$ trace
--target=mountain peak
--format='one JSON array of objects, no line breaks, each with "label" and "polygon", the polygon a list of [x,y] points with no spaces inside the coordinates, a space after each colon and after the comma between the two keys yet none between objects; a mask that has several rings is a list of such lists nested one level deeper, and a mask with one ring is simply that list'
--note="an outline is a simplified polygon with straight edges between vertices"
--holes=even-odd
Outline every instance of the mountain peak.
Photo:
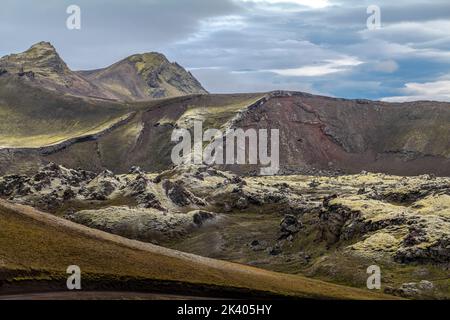
[{"label": "mountain peak", "polygon": [[51,43],[42,41],[35,44],[25,51],[21,53],[13,54],[0,58],[0,69],[4,70],[4,73],[19,77],[33,85],[60,92],[81,96],[98,96],[102,98],[109,98],[107,96],[97,92],[96,88],[82,77],[69,69],[69,68],[59,55]]},{"label": "mountain peak", "polygon": [[43,41],[36,43],[35,44],[31,46],[29,50],[34,49],[40,49],[42,48],[51,50],[56,51],[55,47],[49,42]]},{"label": "mountain peak", "polygon": [[113,65],[104,69],[92,71],[83,72],[83,75],[90,81],[99,87],[103,87],[113,91],[118,96],[122,99],[129,100],[144,100],[156,98],[162,98],[194,94],[206,94],[207,92],[193,75],[188,72],[176,62],[170,62],[165,55],[157,52],[150,52],[146,53],[132,55]]},{"label": "mountain peak", "polygon": [[153,52],[147,52],[149,53],[136,54],[129,57],[124,60],[135,65],[137,70],[140,74],[144,73],[150,69],[155,69],[153,68],[159,67],[164,64],[170,64],[169,60],[161,53]]},{"label": "mountain peak", "polygon": [[109,67],[98,70],[73,72],[61,58],[53,45],[49,42],[42,41],[33,45],[27,50],[21,53],[8,55],[0,59],[0,74],[6,74],[17,75],[29,81],[35,85],[56,91],[81,96],[85,96],[105,99],[138,101],[158,98],[162,98],[194,94],[206,94],[207,92],[193,76],[178,64],[170,62],[163,54],[156,52],[151,52],[133,55]]},{"label": "mountain peak", "polygon": [[141,53],[132,55],[126,59],[131,60],[146,60],[144,61],[156,59],[164,61],[168,61],[168,60],[164,54],[157,52],[148,52],[144,53]]},{"label": "mountain peak", "polygon": [[23,53],[28,54],[32,54],[41,55],[45,56],[51,54],[58,54],[55,48],[50,42],[42,41],[32,45],[28,50]]},{"label": "mountain peak", "polygon": [[8,55],[0,59],[0,66],[11,73],[16,73],[31,72],[39,77],[52,77],[55,73],[59,74],[68,73],[69,69],[65,63],[60,57],[56,50],[50,42],[39,42],[30,47],[29,49],[21,53]]}]

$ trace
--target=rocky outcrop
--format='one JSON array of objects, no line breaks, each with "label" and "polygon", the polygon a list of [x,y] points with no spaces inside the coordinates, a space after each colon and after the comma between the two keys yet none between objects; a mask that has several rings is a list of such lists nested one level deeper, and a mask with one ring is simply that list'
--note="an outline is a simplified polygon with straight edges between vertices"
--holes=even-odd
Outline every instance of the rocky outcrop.
[{"label": "rocky outcrop", "polygon": [[[117,175],[110,171],[94,173],[88,171],[69,169],[50,163],[33,175],[12,175],[0,178],[0,194],[11,201],[33,205],[47,211],[62,213],[75,222],[134,239],[177,246],[186,246],[184,250],[203,254],[219,255],[224,258],[294,273],[305,272],[352,282],[360,276],[362,280],[356,285],[365,285],[367,266],[375,264],[381,266],[393,294],[416,298],[446,294],[442,286],[437,283],[433,290],[420,289],[416,279],[431,280],[430,271],[436,279],[448,273],[450,258],[450,196],[446,187],[450,181],[446,178],[421,176],[415,177],[401,177],[367,173],[350,176],[323,177],[285,176],[281,182],[279,177],[240,177],[236,174],[202,166],[183,166],[162,172],[157,176],[132,167],[129,174]],[[389,194],[421,194],[417,197],[407,196],[407,201],[395,202]],[[401,271],[405,268],[411,272],[410,278]],[[416,282],[415,287],[401,284]],[[363,265],[363,274],[358,275]]]},{"label": "rocky outcrop", "polygon": [[167,211],[167,209],[163,207],[160,201],[154,193],[151,187],[152,183],[150,179],[140,170],[134,167],[129,171],[133,174],[137,173],[136,177],[127,182],[127,184],[124,188],[126,191],[126,195],[134,198],[136,202],[140,207],[145,208],[151,208],[156,209],[160,211]]},{"label": "rocky outcrop", "polygon": [[384,289],[384,293],[400,296],[406,298],[414,298],[418,299],[429,298],[427,299],[433,298],[435,289],[434,285],[431,281],[423,280],[418,283],[414,282],[407,283],[403,283],[399,288],[388,287]]},{"label": "rocky outcrop", "polygon": [[169,180],[162,181],[162,186],[165,191],[168,198],[176,205],[180,207],[184,207],[192,204],[201,206],[205,206],[206,202],[197,197],[189,191],[183,186],[181,181],[177,181],[173,182]]},{"label": "rocky outcrop", "polygon": [[[366,198],[359,196],[343,197],[325,201],[320,217],[320,223],[321,239],[325,241],[330,245],[338,243],[345,243],[349,241],[355,243],[348,247],[351,253],[368,257],[372,255],[386,258],[402,263],[441,263],[445,264],[450,262],[450,220],[448,216],[448,202],[450,198],[446,195],[442,195],[438,193],[430,195],[424,200],[415,202],[409,207],[404,207]],[[438,207],[430,208],[430,204],[439,203]]]},{"label": "rocky outcrop", "polygon": [[207,222],[215,217],[215,214],[207,211],[197,210],[191,212],[188,214],[192,215],[194,224],[200,226]]},{"label": "rocky outcrop", "polygon": [[118,207],[111,206],[103,209],[93,210],[85,210],[70,214],[66,217],[71,220],[84,225],[129,238],[149,242],[157,243],[162,240],[167,241],[183,237],[196,228],[210,220],[214,217],[213,213],[202,211],[195,211],[187,213],[168,213],[162,214],[160,211],[153,209]]},{"label": "rocky outcrop", "polygon": [[280,227],[280,233],[281,231],[280,239],[283,239],[288,238],[296,234],[301,230],[302,224],[297,218],[296,216],[290,215],[286,215],[281,222]]}]

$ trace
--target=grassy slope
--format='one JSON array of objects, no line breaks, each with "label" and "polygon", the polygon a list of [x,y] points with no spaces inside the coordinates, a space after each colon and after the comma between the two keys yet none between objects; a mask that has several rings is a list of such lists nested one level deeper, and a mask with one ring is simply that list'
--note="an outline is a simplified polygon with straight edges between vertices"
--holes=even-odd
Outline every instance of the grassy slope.
[{"label": "grassy slope", "polygon": [[80,266],[83,272],[83,279],[88,280],[106,276],[110,279],[139,279],[173,281],[194,285],[209,285],[225,287],[246,288],[252,291],[263,291],[277,294],[308,298],[382,299],[388,296],[331,284],[298,276],[281,274],[241,265],[204,258],[126,239],[78,225],[24,206],[13,205],[1,200],[0,208],[0,277],[17,284],[21,280],[33,280],[40,279],[58,281],[63,281],[67,266],[75,264]]},{"label": "grassy slope", "polygon": [[[235,114],[264,95],[262,94],[194,96],[164,99],[139,103],[130,104],[79,98],[29,86],[24,81],[8,76],[2,76],[0,80],[0,148],[36,148],[56,144],[72,138],[96,133],[106,129],[123,118],[131,111],[138,111],[139,115],[131,124],[120,127],[111,134],[111,139],[105,141],[105,151],[108,151],[108,143],[112,138],[114,147],[112,149],[117,150],[117,141],[126,146],[133,145],[139,135],[143,122],[176,123],[190,127],[190,120],[195,119],[206,120],[205,127],[220,127],[232,118]],[[161,108],[166,110],[173,109],[179,109],[181,113],[172,118],[163,111],[159,114],[159,118],[151,119],[142,119],[142,113],[150,112]]]},{"label": "grassy slope", "polygon": [[123,105],[110,102],[104,102],[89,100],[56,94],[49,91],[27,86],[22,81],[12,77],[0,77],[0,147],[40,147],[54,144],[72,138],[96,133],[109,127],[119,120],[129,112]]}]

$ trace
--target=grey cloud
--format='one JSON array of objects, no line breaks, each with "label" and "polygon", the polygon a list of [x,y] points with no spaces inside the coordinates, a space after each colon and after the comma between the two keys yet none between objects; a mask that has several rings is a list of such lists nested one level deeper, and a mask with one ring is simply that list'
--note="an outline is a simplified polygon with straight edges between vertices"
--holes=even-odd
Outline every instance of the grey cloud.
[{"label": "grey cloud", "polygon": [[274,90],[284,90],[303,91],[313,93],[320,93],[314,89],[312,83],[305,82],[299,79],[295,79],[287,80],[280,77],[277,77],[270,73],[259,72],[239,73],[233,73],[227,70],[219,69],[204,69],[202,70],[196,70],[192,72],[201,82],[206,84],[207,89],[212,92],[221,93],[234,93],[238,92],[242,93],[255,92],[266,92]]},{"label": "grey cloud", "polygon": [[[377,98],[397,94],[405,83],[415,81],[430,82],[443,73],[450,73],[450,38],[432,30],[421,30],[421,24],[439,20],[450,21],[450,2],[446,0],[427,1],[423,0],[380,0],[374,1],[381,7],[384,30],[376,33],[366,32],[367,6],[375,2],[371,0],[330,0],[332,6],[320,9],[298,11],[270,10],[270,8],[285,9],[300,8],[294,5],[278,4],[263,10],[259,5],[232,0],[116,0],[48,0],[44,1],[20,0],[2,0],[2,10],[0,14],[0,55],[23,50],[35,42],[45,40],[52,41],[72,68],[98,68],[109,64],[136,52],[157,51],[165,53],[169,58],[189,68],[211,92],[267,91],[277,89],[300,90],[338,96]],[[364,63],[343,73],[306,78],[281,76],[264,70],[289,69],[325,63],[343,57],[353,57]],[[81,31],[69,31],[65,28],[66,8],[72,2],[81,6],[83,23]],[[415,22],[418,27],[406,31],[394,26],[406,21]],[[220,23],[225,16],[233,16],[240,23],[234,24]],[[411,69],[420,65],[434,68],[420,74]]]},{"label": "grey cloud", "polygon": [[[2,43],[0,51],[2,55],[15,51],[20,51],[25,49],[35,42],[45,40],[53,42],[70,65],[76,68],[85,68],[106,65],[120,58],[133,53],[144,51],[152,51],[163,49],[165,45],[185,38],[198,29],[200,20],[210,17],[233,14],[240,8],[230,0],[213,1],[209,0],[193,0],[187,1],[165,0],[139,0],[135,1],[103,0],[49,0],[43,1],[21,0],[2,0],[2,9],[0,13],[0,39]],[[65,24],[67,18],[66,9],[69,4],[76,4],[81,7],[82,21],[82,29],[78,31],[68,31]],[[11,37],[11,31],[20,36]]]}]

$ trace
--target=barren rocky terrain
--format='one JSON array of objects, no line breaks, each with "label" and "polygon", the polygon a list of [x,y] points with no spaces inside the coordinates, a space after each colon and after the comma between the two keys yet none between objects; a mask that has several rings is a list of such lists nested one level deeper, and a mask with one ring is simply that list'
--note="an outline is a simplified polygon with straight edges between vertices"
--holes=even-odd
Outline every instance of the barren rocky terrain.
[{"label": "barren rocky terrain", "polygon": [[[132,240],[77,224],[66,219],[25,206],[0,199],[0,300],[4,298],[35,299],[155,299],[177,299],[177,296],[187,300],[193,297],[213,298],[312,299],[388,299],[388,295],[329,283],[300,276],[273,272],[249,266],[211,259],[177,251],[147,243]],[[83,291],[73,294],[68,293],[66,285],[67,276],[66,267],[74,263],[82,268]]]},{"label": "barren rocky terrain", "polygon": [[[197,280],[209,290],[248,290],[252,293],[312,298],[405,298],[450,299],[450,104],[428,101],[405,103],[339,99],[289,91],[224,95],[208,94],[194,77],[180,66],[157,53],[133,55],[105,69],[75,72],[69,69],[51,44],[42,41],[23,53],[0,58],[0,223],[10,231],[0,234],[0,287],[26,281],[61,280],[62,267],[75,257],[90,265],[92,282],[102,279],[126,287],[130,280],[147,285],[164,285],[160,281],[177,281],[178,287]],[[171,158],[173,129],[191,129],[194,120],[203,121],[203,129],[278,129],[280,133],[280,171],[275,176],[259,176],[260,165],[236,165],[220,166],[186,165],[174,166]],[[378,265],[382,271],[382,293],[369,293],[366,287],[367,267]],[[112,267],[97,257],[120,261]],[[183,270],[186,259],[200,264]],[[68,234],[54,229],[63,225]],[[161,277],[168,268],[171,272],[170,277]],[[107,267],[108,275],[100,274]]]},{"label": "barren rocky terrain", "polygon": [[82,170],[69,169],[50,163],[32,176],[17,175],[0,178],[0,195],[16,203],[27,204],[84,225],[133,239],[162,245],[208,257],[238,262],[287,273],[302,274],[363,288],[367,277],[365,270],[369,265],[381,265],[383,272],[383,288],[385,292],[405,297],[449,298],[450,221],[450,179],[431,176],[403,177],[366,173],[343,176],[305,176],[295,175],[279,177],[243,177],[203,166],[181,167],[157,174],[149,174],[134,166],[129,174],[115,175],[107,170],[99,174]]}]

